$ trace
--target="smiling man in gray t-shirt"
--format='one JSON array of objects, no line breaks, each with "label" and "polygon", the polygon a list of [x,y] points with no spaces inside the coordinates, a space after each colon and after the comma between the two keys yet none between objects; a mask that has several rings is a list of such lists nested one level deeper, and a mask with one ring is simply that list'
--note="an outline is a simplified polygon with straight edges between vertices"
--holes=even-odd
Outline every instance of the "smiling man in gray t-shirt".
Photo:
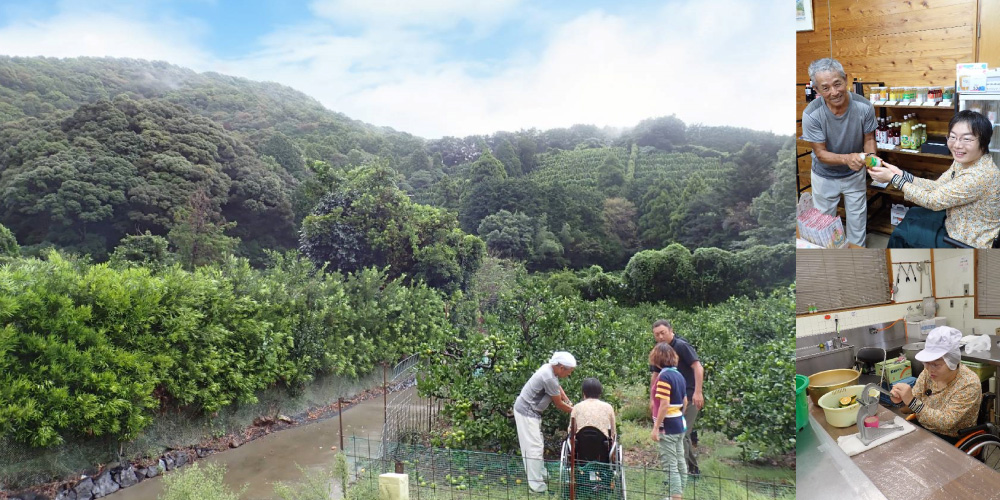
[{"label": "smiling man in gray t-shirt", "polygon": [[874,132],[877,127],[874,108],[868,100],[850,91],[842,65],[834,59],[824,58],[810,64],[809,75],[821,97],[810,103],[802,113],[802,139],[813,144],[811,186],[814,206],[822,213],[835,216],[840,197],[844,197],[847,225],[846,231],[848,242],[865,247],[867,210],[867,176],[863,161],[859,153],[877,153]]}]

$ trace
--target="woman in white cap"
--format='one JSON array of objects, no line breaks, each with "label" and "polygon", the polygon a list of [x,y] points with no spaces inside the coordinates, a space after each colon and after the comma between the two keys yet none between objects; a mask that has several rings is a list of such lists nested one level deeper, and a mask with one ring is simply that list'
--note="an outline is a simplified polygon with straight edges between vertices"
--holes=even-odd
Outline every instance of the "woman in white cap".
[{"label": "woman in white cap", "polygon": [[924,349],[917,353],[915,357],[924,364],[924,368],[913,387],[903,383],[895,384],[891,390],[893,402],[906,404],[914,413],[921,426],[950,442],[958,442],[958,430],[975,425],[982,397],[981,381],[970,369],[961,363],[960,342],[962,335],[957,329],[943,326],[930,331],[926,340]]},{"label": "woman in white cap", "polygon": [[529,486],[532,492],[543,493],[547,488],[545,481],[546,472],[543,460],[544,443],[541,431],[541,414],[552,402],[559,410],[569,413],[573,410],[572,403],[559,384],[558,379],[570,376],[576,366],[576,360],[569,352],[556,351],[548,363],[540,367],[529,379],[523,387],[514,404],[514,413],[520,447]]}]

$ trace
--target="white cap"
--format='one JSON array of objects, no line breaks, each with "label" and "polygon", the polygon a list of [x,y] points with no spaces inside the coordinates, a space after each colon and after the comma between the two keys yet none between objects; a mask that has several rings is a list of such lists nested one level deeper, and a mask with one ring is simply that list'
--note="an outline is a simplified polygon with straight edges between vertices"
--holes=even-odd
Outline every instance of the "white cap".
[{"label": "white cap", "polygon": [[563,351],[557,351],[553,353],[553,354],[548,364],[556,364],[561,365],[565,367],[571,368],[575,368],[577,364],[575,359],[571,353]]},{"label": "white cap", "polygon": [[[950,354],[949,358],[956,357],[955,354],[960,360],[960,342],[962,335],[960,331],[954,328],[946,326],[940,326],[930,331],[925,342],[925,347],[915,355],[916,359],[922,362],[928,362],[936,360]],[[953,363],[948,363],[950,368],[955,369],[949,365]]]}]

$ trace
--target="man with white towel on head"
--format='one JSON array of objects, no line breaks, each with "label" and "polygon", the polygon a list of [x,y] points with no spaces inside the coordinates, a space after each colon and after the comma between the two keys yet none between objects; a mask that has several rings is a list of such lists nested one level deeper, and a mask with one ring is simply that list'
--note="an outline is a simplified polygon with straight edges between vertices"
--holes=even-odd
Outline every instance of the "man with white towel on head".
[{"label": "man with white towel on head", "polygon": [[545,481],[546,475],[543,458],[544,443],[541,431],[541,413],[552,403],[563,412],[570,413],[573,407],[572,403],[560,385],[558,379],[570,376],[576,366],[576,360],[570,353],[563,351],[556,351],[547,364],[542,365],[529,379],[523,387],[514,404],[514,415],[517,428],[519,443],[530,490],[536,493],[544,493],[547,488]]}]

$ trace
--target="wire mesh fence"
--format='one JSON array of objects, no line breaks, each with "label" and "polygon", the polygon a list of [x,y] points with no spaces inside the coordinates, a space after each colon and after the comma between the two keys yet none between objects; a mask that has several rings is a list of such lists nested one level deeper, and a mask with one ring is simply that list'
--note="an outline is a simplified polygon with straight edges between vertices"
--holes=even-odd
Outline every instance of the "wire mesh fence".
[{"label": "wire mesh fence", "polygon": [[[416,379],[421,359],[416,353],[392,367],[391,373],[387,372],[384,383],[385,403],[385,418],[382,431],[382,442],[412,442],[415,436],[426,435],[431,432],[436,421],[440,403],[430,398],[420,398],[416,390]],[[379,455],[383,452],[380,444]]]},{"label": "wire mesh fence", "polygon": [[[542,494],[532,492],[525,476],[524,460],[519,456],[456,449],[436,448],[417,444],[394,442],[355,436],[350,438],[345,450],[355,479],[362,481],[377,481],[380,473],[395,472],[408,474],[409,498],[417,500],[503,500],[553,498],[564,500],[659,500],[670,497],[671,484],[663,470],[617,464],[577,463],[572,471],[568,460],[544,460],[546,492]],[[795,484],[705,475],[683,477],[683,499],[754,500],[795,498]],[[570,478],[575,476],[574,491],[570,491]]]}]

